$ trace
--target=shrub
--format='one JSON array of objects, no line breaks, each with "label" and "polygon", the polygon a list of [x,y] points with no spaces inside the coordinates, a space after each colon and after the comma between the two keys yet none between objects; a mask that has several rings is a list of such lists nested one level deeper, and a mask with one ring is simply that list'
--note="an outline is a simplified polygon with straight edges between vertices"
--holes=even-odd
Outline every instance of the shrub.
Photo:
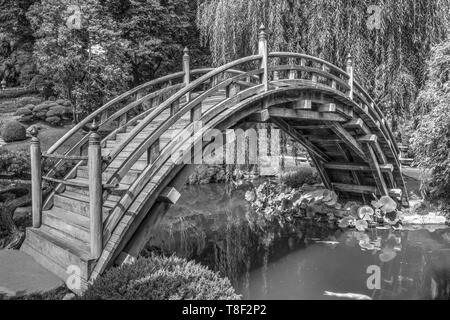
[{"label": "shrub", "polygon": [[192,185],[197,184],[203,184],[218,183],[226,181],[226,171],[224,166],[220,165],[196,165],[194,171],[189,178],[188,183]]},{"label": "shrub", "polygon": [[17,110],[14,115],[17,116],[27,116],[32,114],[32,112],[29,108],[24,107],[17,109]]},{"label": "shrub", "polygon": [[36,105],[40,103],[41,103],[42,99],[41,99],[37,97],[23,97],[16,100],[22,105]]},{"label": "shrub", "polygon": [[31,111],[33,111],[35,107],[36,106],[32,104],[28,104],[23,108],[26,108],[30,110]]},{"label": "shrub", "polygon": [[17,178],[22,178],[27,176],[30,172],[30,166],[29,153],[24,151],[12,152],[4,149],[0,149],[0,175],[10,175]]},{"label": "shrub", "polygon": [[283,184],[289,187],[294,188],[300,188],[305,184],[312,185],[321,183],[320,177],[315,169],[307,167],[303,167],[293,171],[284,172],[280,175],[280,179]]},{"label": "shrub", "polygon": [[149,258],[141,258],[135,263],[131,265],[126,265],[108,270],[105,274],[97,279],[88,289],[81,299],[110,300],[211,300],[233,300],[240,299],[240,296],[236,294],[230,282],[227,278],[221,278],[218,273],[214,272],[203,266],[177,257],[162,257],[153,255]]},{"label": "shrub", "polygon": [[46,115],[47,117],[60,116],[68,114],[70,114],[70,111],[72,111],[68,108],[60,105],[53,107],[48,111]]},{"label": "shrub", "polygon": [[10,121],[3,126],[1,134],[4,141],[7,142],[21,141],[26,139],[26,131],[25,127],[18,122],[16,121]]},{"label": "shrub", "polygon": [[48,110],[50,106],[48,104],[44,103],[37,105],[34,109],[33,111],[35,112],[48,111]]},{"label": "shrub", "polygon": [[49,117],[45,119],[45,121],[52,125],[59,125],[61,122],[61,118],[56,116],[51,116],[53,117]]},{"label": "shrub", "polygon": [[32,122],[34,119],[35,118],[31,115],[27,115],[29,116],[23,116],[18,120],[21,122],[25,123]]},{"label": "shrub", "polygon": [[38,119],[44,120],[46,117],[47,111],[43,110],[44,111],[41,111],[33,113],[34,117]]}]

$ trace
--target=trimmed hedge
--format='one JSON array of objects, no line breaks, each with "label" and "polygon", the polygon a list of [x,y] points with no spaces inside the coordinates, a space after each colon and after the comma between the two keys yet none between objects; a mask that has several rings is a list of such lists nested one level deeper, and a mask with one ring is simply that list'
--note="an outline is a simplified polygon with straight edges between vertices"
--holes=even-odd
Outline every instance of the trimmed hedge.
[{"label": "trimmed hedge", "polygon": [[236,293],[229,280],[201,265],[174,256],[170,257],[162,257],[153,255],[149,258],[139,258],[136,263],[115,268],[109,270],[92,284],[81,298],[87,300],[208,300],[237,300],[241,298]]},{"label": "trimmed hedge", "polygon": [[26,133],[26,128],[16,121],[12,121],[5,123],[5,124],[2,128],[1,136],[5,142],[12,142],[25,140],[27,138]]}]

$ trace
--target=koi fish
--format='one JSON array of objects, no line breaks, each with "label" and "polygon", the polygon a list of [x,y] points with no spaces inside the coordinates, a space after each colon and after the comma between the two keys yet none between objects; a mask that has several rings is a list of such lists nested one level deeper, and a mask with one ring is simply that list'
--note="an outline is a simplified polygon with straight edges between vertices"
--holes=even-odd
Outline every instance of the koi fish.
[{"label": "koi fish", "polygon": [[325,296],[330,296],[334,297],[350,299],[355,300],[372,300],[372,298],[366,295],[353,293],[337,293],[326,291],[324,293]]}]

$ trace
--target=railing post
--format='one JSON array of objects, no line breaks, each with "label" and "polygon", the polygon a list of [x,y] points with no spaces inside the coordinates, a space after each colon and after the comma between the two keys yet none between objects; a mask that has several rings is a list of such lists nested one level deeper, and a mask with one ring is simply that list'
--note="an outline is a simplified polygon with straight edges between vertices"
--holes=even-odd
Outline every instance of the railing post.
[{"label": "railing post", "polygon": [[262,76],[261,81],[264,86],[265,91],[268,91],[269,88],[268,83],[269,79],[268,68],[268,53],[267,36],[265,32],[265,26],[261,25],[260,29],[259,38],[259,55],[262,55],[261,66],[261,67],[264,71]]},{"label": "railing post", "polygon": [[91,126],[91,132],[89,137],[88,158],[89,186],[90,218],[90,239],[91,241],[90,245],[91,255],[93,259],[98,259],[102,252],[103,246],[102,242],[103,234],[103,197],[102,174],[102,160],[100,143],[101,139],[100,135],[97,133],[98,127],[94,121]]},{"label": "railing post", "polygon": [[40,142],[37,136],[39,131],[34,126],[30,132],[32,136],[30,148],[31,172],[31,177],[32,207],[32,220],[33,228],[38,228],[41,226],[42,218],[42,183],[41,160],[42,155],[41,152]]},{"label": "railing post", "polygon": [[[185,86],[188,86],[190,82],[190,62],[189,49],[186,47],[184,50],[183,61],[184,81]],[[191,97],[189,92],[186,95],[187,102],[189,102]]]},{"label": "railing post", "polygon": [[354,93],[354,74],[353,59],[350,53],[349,53],[347,57],[346,67],[346,71],[349,75],[349,87],[350,85],[349,98],[352,99],[353,99]]}]

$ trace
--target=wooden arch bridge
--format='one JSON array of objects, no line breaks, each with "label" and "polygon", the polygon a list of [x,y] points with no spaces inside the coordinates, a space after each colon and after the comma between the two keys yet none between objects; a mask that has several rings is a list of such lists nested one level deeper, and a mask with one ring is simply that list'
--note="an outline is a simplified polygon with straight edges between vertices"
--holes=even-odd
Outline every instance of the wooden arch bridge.
[{"label": "wooden arch bridge", "polygon": [[[238,127],[249,122],[268,122],[284,131],[307,150],[326,187],[346,196],[392,195],[407,206],[408,196],[402,174],[398,147],[383,115],[372,98],[354,79],[352,60],[348,58],[345,71],[331,63],[304,54],[280,52],[268,53],[266,36],[263,26],[259,36],[259,54],[240,59],[217,68],[190,70],[188,50],[183,57],[183,71],[151,81],[121,95],[95,111],[72,129],[45,153],[41,153],[37,133],[33,132],[31,148],[32,176],[33,228],[27,229],[25,241],[21,249],[34,257],[39,263],[66,281],[73,269],[81,280],[80,292],[109,266],[133,260],[144,246],[152,229],[179,196],[178,191],[192,171],[192,165],[174,162],[172,155],[182,148],[205,148],[207,144],[200,135],[187,133],[215,128],[221,130]],[[57,185],[48,197],[42,199],[42,179]],[[58,179],[56,173],[69,160],[76,163],[64,177]],[[50,171],[41,173],[41,159],[55,159],[55,164]],[[193,128],[199,120],[203,125],[200,129]],[[82,130],[95,121],[88,133]]]}]

